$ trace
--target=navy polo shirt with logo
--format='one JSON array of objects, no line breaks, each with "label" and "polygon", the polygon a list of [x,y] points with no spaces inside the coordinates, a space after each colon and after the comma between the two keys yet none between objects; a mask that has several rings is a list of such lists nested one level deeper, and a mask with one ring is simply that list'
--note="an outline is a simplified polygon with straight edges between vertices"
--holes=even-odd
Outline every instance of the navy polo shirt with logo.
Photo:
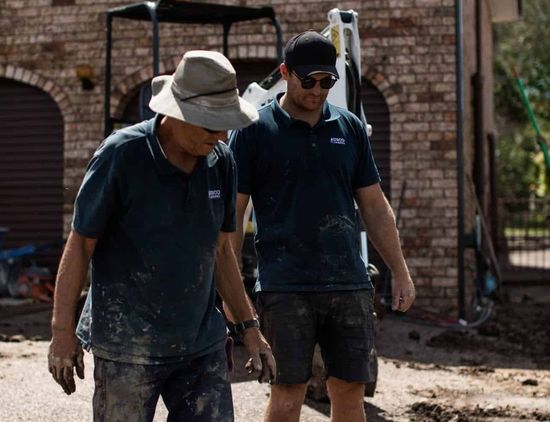
[{"label": "navy polo shirt with logo", "polygon": [[108,137],[95,153],[89,164],[75,203],[73,229],[82,236],[99,239],[92,258],[92,278],[91,301],[83,313],[77,333],[84,343],[89,343],[87,330],[91,327],[91,344],[94,354],[102,358],[131,363],[164,363],[209,353],[225,346],[226,332],[224,319],[215,306],[215,286],[213,277],[216,243],[220,231],[231,232],[235,230],[236,169],[230,150],[223,142],[219,142],[211,154],[199,159],[191,174],[184,173],[167,160],[155,135],[155,126],[161,116],[121,130]]},{"label": "navy polo shirt with logo", "polygon": [[306,122],[291,118],[279,105],[280,94],[276,99],[259,110],[260,120],[249,127],[232,132],[230,144],[237,165],[238,179],[238,192],[250,195],[253,201],[257,227],[255,238],[259,275],[255,291],[330,291],[372,288],[361,256],[354,202],[354,192],[359,188],[379,183],[380,179],[372,154],[365,127],[361,121],[350,112],[325,102],[321,119],[313,128]]}]

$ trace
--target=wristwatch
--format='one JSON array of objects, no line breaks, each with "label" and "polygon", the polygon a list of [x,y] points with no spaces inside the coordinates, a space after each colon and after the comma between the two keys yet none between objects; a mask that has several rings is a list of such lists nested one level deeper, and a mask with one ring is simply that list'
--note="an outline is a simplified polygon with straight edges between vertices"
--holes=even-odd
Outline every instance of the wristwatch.
[{"label": "wristwatch", "polygon": [[260,326],[259,320],[256,318],[251,319],[247,320],[234,324],[234,329],[237,334],[242,335],[242,334],[245,329],[252,328],[259,328]]}]

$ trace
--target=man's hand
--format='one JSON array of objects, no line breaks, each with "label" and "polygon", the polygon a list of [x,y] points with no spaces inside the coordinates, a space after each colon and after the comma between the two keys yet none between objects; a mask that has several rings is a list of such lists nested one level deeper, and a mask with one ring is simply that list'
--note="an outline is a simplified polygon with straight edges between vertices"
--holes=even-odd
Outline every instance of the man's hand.
[{"label": "man's hand", "polygon": [[60,333],[58,334],[53,334],[49,349],[48,358],[48,363],[49,371],[52,375],[55,381],[60,384],[66,394],[69,395],[76,391],[76,387],[73,372],[73,367],[76,368],[76,373],[80,379],[84,379],[84,373],[83,350],[77,338],[74,333]]},{"label": "man's hand", "polygon": [[392,280],[392,310],[397,310],[402,312],[406,312],[410,308],[413,303],[415,299],[415,290],[414,285],[411,278],[408,273],[403,275],[395,275]]},{"label": "man's hand", "polygon": [[269,345],[258,328],[249,328],[244,330],[242,340],[249,353],[250,357],[245,366],[249,374],[256,372],[260,373],[258,380],[260,383],[273,381],[276,373],[276,363]]}]

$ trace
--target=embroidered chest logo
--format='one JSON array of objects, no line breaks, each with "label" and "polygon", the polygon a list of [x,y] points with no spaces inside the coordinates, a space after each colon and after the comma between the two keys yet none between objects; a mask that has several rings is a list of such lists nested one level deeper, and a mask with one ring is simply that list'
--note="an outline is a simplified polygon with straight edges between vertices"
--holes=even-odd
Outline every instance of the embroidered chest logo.
[{"label": "embroidered chest logo", "polygon": [[221,198],[221,190],[217,189],[219,190],[210,190],[208,191],[208,195],[209,199],[217,199]]},{"label": "embroidered chest logo", "polygon": [[344,145],[346,144],[346,140],[343,138],[330,138],[330,143],[333,144]]}]

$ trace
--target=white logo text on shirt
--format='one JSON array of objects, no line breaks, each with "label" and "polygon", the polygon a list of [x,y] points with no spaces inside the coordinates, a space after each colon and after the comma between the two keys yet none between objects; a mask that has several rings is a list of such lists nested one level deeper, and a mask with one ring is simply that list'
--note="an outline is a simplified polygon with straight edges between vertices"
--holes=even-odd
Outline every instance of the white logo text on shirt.
[{"label": "white logo text on shirt", "polygon": [[209,189],[208,194],[209,199],[217,199],[221,198],[221,190],[210,190]]}]

